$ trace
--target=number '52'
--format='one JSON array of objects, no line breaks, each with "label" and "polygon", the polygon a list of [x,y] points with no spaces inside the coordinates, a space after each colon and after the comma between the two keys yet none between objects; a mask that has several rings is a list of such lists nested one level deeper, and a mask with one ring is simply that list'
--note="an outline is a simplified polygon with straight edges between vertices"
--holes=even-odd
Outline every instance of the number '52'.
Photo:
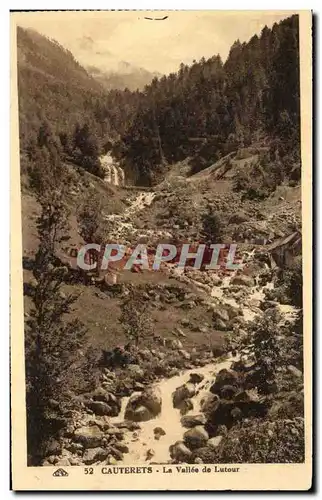
[{"label": "number '52'", "polygon": [[93,468],[91,467],[87,468],[85,468],[84,473],[87,474],[93,474]]}]

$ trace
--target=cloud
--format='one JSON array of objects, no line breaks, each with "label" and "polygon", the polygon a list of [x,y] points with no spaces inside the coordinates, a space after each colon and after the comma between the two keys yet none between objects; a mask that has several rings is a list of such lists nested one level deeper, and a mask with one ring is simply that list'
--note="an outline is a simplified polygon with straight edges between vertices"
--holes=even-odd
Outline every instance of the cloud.
[{"label": "cloud", "polygon": [[151,21],[143,19],[145,15],[151,16],[151,12],[101,11],[103,12],[65,12],[61,14],[53,12],[41,13],[26,13],[22,24],[26,27],[31,27],[42,33],[55,39],[68,48],[83,65],[94,65],[103,70],[117,68],[120,61],[127,61],[132,65],[163,73],[175,72],[181,62],[189,64],[195,59],[206,58],[219,53],[224,61],[227,56],[230,48],[235,40],[248,41],[255,33],[259,34],[266,23],[269,27],[294,13],[289,11],[180,11],[158,12],[158,17],[169,16],[165,21]]}]

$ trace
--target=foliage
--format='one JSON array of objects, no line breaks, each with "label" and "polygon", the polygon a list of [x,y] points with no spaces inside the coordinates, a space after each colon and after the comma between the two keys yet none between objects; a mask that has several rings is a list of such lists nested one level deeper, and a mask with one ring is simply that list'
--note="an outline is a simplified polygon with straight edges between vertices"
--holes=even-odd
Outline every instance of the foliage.
[{"label": "foliage", "polygon": [[276,381],[277,367],[283,363],[283,354],[280,349],[280,345],[278,340],[279,328],[279,319],[278,314],[274,309],[273,311],[267,310],[262,317],[257,316],[254,321],[248,326],[247,333],[241,338],[241,347],[248,353],[249,359],[254,362],[252,375],[249,379],[249,385],[257,388],[259,393],[266,394],[275,391]]},{"label": "foliage", "polygon": [[302,261],[300,257],[287,269],[283,273],[283,281],[287,296],[288,296],[292,304],[297,307],[301,308],[303,303],[302,291],[303,287],[303,280]]},{"label": "foliage", "polygon": [[76,297],[72,295],[65,295],[62,288],[68,269],[62,266],[57,267],[55,253],[60,244],[68,238],[68,211],[65,198],[68,180],[49,135],[41,147],[31,154],[30,173],[30,182],[41,208],[37,223],[39,245],[33,268],[32,295],[33,305],[27,325],[25,336],[26,377],[27,385],[27,411],[28,451],[30,463],[36,465],[44,454],[47,440],[57,433],[64,422],[63,413],[66,403],[66,396],[73,367],[79,355],[79,349],[83,346],[85,331],[83,325],[78,321],[65,321],[65,315],[70,312]]},{"label": "foliage", "polygon": [[[112,152],[134,176],[134,181],[141,184],[153,183],[153,171],[161,166],[165,171],[168,164],[190,157],[193,173],[210,165],[223,155],[246,146],[259,135],[263,137],[268,134],[271,138],[278,137],[277,146],[281,160],[287,159],[291,151],[299,151],[299,64],[298,41],[298,16],[293,16],[270,28],[265,27],[259,37],[255,34],[248,43],[235,42],[224,65],[218,55],[207,60],[203,58],[189,66],[181,64],[178,72],[152,81],[143,92],[135,95],[136,107],[131,107],[130,120],[112,147]],[[248,196],[257,197],[255,189]],[[265,191],[258,196],[267,196]]]},{"label": "foliage", "polygon": [[211,241],[212,243],[219,242],[222,235],[222,225],[220,217],[218,213],[213,213],[210,208],[207,213],[203,216],[202,221],[202,234],[205,241]]},{"label": "foliage", "polygon": [[144,298],[139,290],[135,291],[133,288],[124,300],[121,306],[121,313],[120,322],[124,330],[126,337],[137,346],[138,346],[141,340],[152,335],[152,322],[150,314],[148,301]]},{"label": "foliage", "polygon": [[292,420],[277,420],[273,422],[254,419],[250,421],[245,421],[234,426],[222,440],[219,446],[213,452],[209,462],[204,463],[221,463],[225,464],[234,463],[302,463],[304,460],[304,419],[299,417]]},{"label": "foliage", "polygon": [[99,199],[95,198],[90,192],[77,211],[77,220],[79,228],[79,232],[82,237],[86,243],[100,243],[104,242],[104,222],[102,214],[102,205]]}]

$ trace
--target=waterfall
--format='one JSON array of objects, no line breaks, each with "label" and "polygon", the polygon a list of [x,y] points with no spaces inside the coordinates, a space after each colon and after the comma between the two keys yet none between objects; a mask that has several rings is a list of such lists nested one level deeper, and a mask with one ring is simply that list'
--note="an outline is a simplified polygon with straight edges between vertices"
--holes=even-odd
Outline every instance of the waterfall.
[{"label": "waterfall", "polygon": [[118,186],[124,185],[125,181],[125,175],[123,169],[116,164],[111,155],[107,154],[99,158],[101,165],[104,170],[105,174],[104,181],[110,184]]}]

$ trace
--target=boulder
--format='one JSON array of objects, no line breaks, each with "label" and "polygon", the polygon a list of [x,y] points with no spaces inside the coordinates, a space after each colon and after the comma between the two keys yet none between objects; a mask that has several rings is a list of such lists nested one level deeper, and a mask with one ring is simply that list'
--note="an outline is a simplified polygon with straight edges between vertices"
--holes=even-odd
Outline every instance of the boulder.
[{"label": "boulder", "polygon": [[236,386],[228,385],[224,385],[220,390],[220,398],[225,399],[233,399],[233,398],[238,391],[238,389]]},{"label": "boulder", "polygon": [[186,445],[181,441],[177,441],[174,445],[171,445],[169,449],[171,458],[176,461],[179,462],[188,462],[192,455],[192,453]]},{"label": "boulder", "polygon": [[190,450],[205,446],[209,438],[209,436],[207,432],[203,426],[199,425],[189,429],[189,430],[185,432],[183,438],[184,438],[184,442]]},{"label": "boulder", "polygon": [[162,436],[166,435],[166,433],[163,428],[159,427],[155,427],[153,431],[155,436],[157,435]]},{"label": "boulder", "polygon": [[183,401],[180,407],[180,414],[183,415],[184,415],[190,411],[193,410],[193,403],[191,399],[187,399]]},{"label": "boulder", "polygon": [[96,448],[87,449],[84,454],[83,457],[83,461],[86,465],[90,465],[96,462],[104,461],[108,456],[109,452],[108,450],[100,447],[96,447]]},{"label": "boulder", "polygon": [[125,442],[119,441],[115,443],[114,446],[116,449],[123,453],[129,453],[129,448],[128,446]]},{"label": "boulder", "polygon": [[292,365],[288,365],[287,369],[289,373],[293,375],[297,378],[302,378],[303,376],[302,372],[299,369]]},{"label": "boulder", "polygon": [[65,457],[60,459],[54,464],[57,466],[67,467],[71,465],[71,464],[68,458]]},{"label": "boulder", "polygon": [[173,407],[176,408],[180,409],[184,400],[190,398],[195,395],[195,387],[192,383],[188,383],[179,387],[173,392],[172,397],[173,403]]},{"label": "boulder", "polygon": [[194,450],[193,449],[192,459],[194,463],[212,464],[216,463],[215,453],[215,449],[209,446],[205,446],[198,449]]},{"label": "boulder", "polygon": [[183,347],[183,346],[180,340],[176,339],[165,339],[165,345],[171,349],[175,350],[176,349],[182,349]]},{"label": "boulder", "polygon": [[139,365],[135,364],[130,364],[127,366],[127,370],[132,377],[137,381],[141,381],[144,379],[144,375],[145,375],[144,371]]},{"label": "boulder", "polygon": [[135,394],[131,396],[126,407],[125,414],[125,419],[135,421],[146,421],[156,417],[161,411],[162,403],[160,391],[156,390],[149,389],[139,394]]},{"label": "boulder", "polygon": [[217,374],[215,381],[215,383],[211,386],[210,391],[211,393],[220,395],[220,392],[223,387],[227,385],[238,387],[239,383],[239,377],[237,373],[231,370],[223,369]]},{"label": "boulder", "polygon": [[229,319],[229,315],[226,309],[222,308],[223,307],[219,308],[218,306],[215,306],[213,310],[213,320],[215,321],[218,319],[222,320],[224,322],[228,322],[230,318]]},{"label": "boulder", "polygon": [[189,383],[195,384],[199,384],[204,379],[204,375],[197,373],[192,373],[190,374]]},{"label": "boulder", "polygon": [[222,331],[226,331],[228,328],[227,324],[222,320],[220,318],[216,318],[214,322],[214,326],[217,330]]},{"label": "boulder", "polygon": [[219,426],[226,426],[228,430],[239,420],[247,418],[263,418],[267,414],[268,408],[267,402],[263,401],[255,401],[245,402],[239,401],[239,402],[227,400],[220,400],[216,406],[207,415],[207,422],[206,426],[211,435],[217,435]]},{"label": "boulder", "polygon": [[98,426],[93,425],[88,427],[81,427],[75,430],[74,435],[74,441],[79,442],[83,445],[85,449],[90,448],[94,448],[100,446],[102,440],[104,436],[103,432],[102,432]]},{"label": "boulder", "polygon": [[[107,390],[102,387],[99,387],[94,391],[92,395],[92,399],[95,401],[99,401],[107,403],[109,403],[109,394]],[[104,376],[105,378],[105,375]]]},{"label": "boulder", "polygon": [[207,443],[207,446],[213,448],[214,448],[218,447],[223,438],[223,436],[221,435],[219,435],[209,439]]},{"label": "boulder", "polygon": [[231,285],[246,286],[250,287],[253,286],[254,286],[254,279],[250,276],[242,274],[234,277],[231,281]]},{"label": "boulder", "polygon": [[153,418],[154,418],[150,411],[144,406],[141,405],[131,410],[131,413],[126,412],[126,418],[128,418],[136,422],[140,422],[147,421]]},{"label": "boulder", "polygon": [[186,351],[182,349],[181,348],[178,352],[180,355],[180,357],[187,361],[189,361],[191,358],[190,354]]},{"label": "boulder", "polygon": [[207,415],[215,410],[219,405],[219,396],[214,394],[209,393],[204,397],[202,398],[200,406],[202,412],[203,412]]},{"label": "boulder", "polygon": [[87,404],[88,408],[93,411],[96,415],[102,416],[106,415],[107,416],[112,416],[114,412],[113,411],[110,405],[105,402],[101,401],[92,401]]},{"label": "boulder", "polygon": [[186,415],[181,418],[181,425],[186,428],[192,428],[199,425],[204,425],[206,422],[206,418],[204,414],[197,414],[195,415]]},{"label": "boulder", "polygon": [[216,347],[212,347],[212,353],[215,358],[219,357],[225,354],[225,349],[223,347],[219,346],[214,346]]}]

